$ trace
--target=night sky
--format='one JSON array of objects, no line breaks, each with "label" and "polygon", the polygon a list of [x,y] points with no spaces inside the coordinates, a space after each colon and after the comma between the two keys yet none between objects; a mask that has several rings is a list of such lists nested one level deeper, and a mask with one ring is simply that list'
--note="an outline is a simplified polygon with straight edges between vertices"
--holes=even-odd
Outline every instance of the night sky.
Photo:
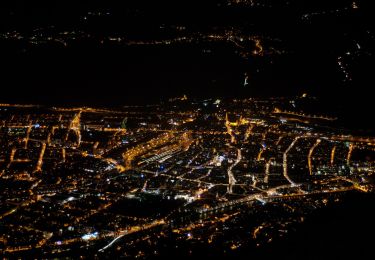
[{"label": "night sky", "polygon": [[[265,7],[228,6],[228,1],[168,1],[98,1],[50,1],[38,0],[18,1],[2,1],[0,5],[0,32],[3,36],[10,32],[17,32],[25,38],[23,40],[0,38],[1,90],[1,102],[26,103],[109,105],[156,102],[172,96],[187,94],[194,97],[239,97],[300,95],[307,92],[331,103],[331,109],[342,109],[347,114],[352,113],[356,117],[371,109],[369,87],[373,85],[373,66],[368,66],[373,60],[374,35],[371,25],[371,16],[367,7],[368,1],[357,1],[361,9],[354,11],[350,9],[352,1],[281,1],[270,0],[257,2],[267,3]],[[278,45],[269,47],[286,51],[281,55],[241,58],[229,44],[182,44],[163,46],[119,46],[99,43],[105,38],[113,35],[138,40],[156,40],[176,37],[176,32],[171,30],[177,26],[183,26],[188,29],[181,33],[188,37],[199,34],[207,34],[213,31],[220,32],[231,28],[242,33],[277,39]],[[30,42],[30,37],[39,33],[45,37],[54,37],[62,31],[72,31],[90,35],[91,39],[76,39],[64,48],[53,42],[34,44]],[[352,80],[347,82],[337,62],[339,56],[343,56]],[[90,17],[89,12],[107,14],[100,17]],[[243,87],[245,75],[249,75],[249,86]],[[305,14],[314,14],[307,21],[300,18]],[[213,51],[209,56],[203,52],[207,49]],[[344,56],[346,52],[355,53],[349,57]]]}]

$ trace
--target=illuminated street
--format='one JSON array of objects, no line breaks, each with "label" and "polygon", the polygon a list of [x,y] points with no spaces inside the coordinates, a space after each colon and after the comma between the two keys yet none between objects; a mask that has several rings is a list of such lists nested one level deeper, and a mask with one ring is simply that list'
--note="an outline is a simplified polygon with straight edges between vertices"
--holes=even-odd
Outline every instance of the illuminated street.
[{"label": "illuminated street", "polygon": [[[1,220],[7,227],[1,238],[3,249],[7,256],[24,256],[29,250],[36,250],[48,256],[63,256],[73,248],[78,253],[90,247],[90,255],[119,253],[132,257],[132,248],[142,248],[142,256],[157,254],[161,237],[168,238],[171,231],[176,242],[185,240],[213,244],[217,243],[212,228],[224,230],[252,212],[258,216],[256,222],[244,224],[255,234],[252,239],[228,236],[229,248],[236,249],[244,242],[259,245],[280,236],[282,231],[266,229],[270,225],[282,225],[285,229],[307,216],[311,210],[289,211],[297,201],[301,208],[319,208],[336,201],[345,194],[354,192],[369,193],[373,191],[372,178],[375,168],[373,158],[375,151],[375,138],[344,135],[339,130],[327,132],[314,129],[316,125],[333,124],[322,117],[311,117],[300,114],[280,115],[279,110],[291,102],[285,98],[276,101],[252,99],[237,100],[234,107],[232,100],[222,100],[219,107],[212,101],[215,116],[208,123],[201,123],[207,112],[199,112],[208,104],[184,99],[137,112],[138,106],[118,110],[44,108],[44,115],[31,114],[34,108],[2,104],[7,111],[2,113],[2,159],[1,181],[9,186],[3,193]],[[276,205],[285,211],[273,219],[263,220],[263,213],[269,205]],[[168,109],[175,104],[183,105],[185,112]],[[33,240],[23,240],[24,234],[32,234]],[[136,244],[150,243],[149,250]],[[295,115],[303,119],[299,124],[293,120]],[[262,229],[255,223],[263,223]]]}]

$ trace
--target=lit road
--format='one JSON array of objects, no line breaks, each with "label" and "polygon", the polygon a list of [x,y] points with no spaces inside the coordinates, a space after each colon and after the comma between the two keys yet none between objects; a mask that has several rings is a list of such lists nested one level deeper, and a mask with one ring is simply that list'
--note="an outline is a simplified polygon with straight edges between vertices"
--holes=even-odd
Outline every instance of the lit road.
[{"label": "lit road", "polygon": [[99,252],[103,252],[114,244],[115,242],[123,237],[137,232],[146,230],[157,226],[162,225],[166,223],[164,219],[160,219],[162,220],[158,220],[151,222],[153,223],[146,224],[142,226],[134,226],[129,229],[124,230],[120,231],[118,236],[113,239],[109,244],[99,250]]},{"label": "lit road", "polygon": [[330,162],[331,166],[333,166],[334,165],[335,155],[336,150],[336,146],[334,146],[331,151]]},{"label": "lit road", "polygon": [[235,162],[229,167],[227,172],[228,176],[228,193],[231,194],[232,194],[233,191],[232,190],[233,185],[236,184],[236,179],[234,177],[232,170],[242,159],[241,149],[237,149],[237,158]]},{"label": "lit road", "polygon": [[340,188],[341,189],[328,189],[319,191],[315,191],[307,193],[303,192],[282,195],[277,192],[278,189],[288,188],[295,187],[292,185],[280,185],[282,186],[275,187],[271,189],[266,190],[267,195],[259,194],[253,194],[249,196],[240,199],[228,201],[220,203],[214,207],[208,208],[201,208],[196,211],[202,213],[213,211],[242,204],[251,202],[256,200],[260,201],[265,202],[269,201],[273,199],[280,199],[295,198],[307,196],[317,194],[338,193],[352,190],[359,189],[353,186]]},{"label": "lit road", "polygon": [[319,144],[320,144],[321,140],[319,139],[317,139],[316,143],[313,145],[309,151],[308,158],[308,162],[309,172],[311,176],[313,173],[312,156],[314,151]]},{"label": "lit road", "polygon": [[283,155],[283,174],[284,176],[292,186],[296,186],[296,183],[293,181],[291,179],[288,174],[288,165],[287,156],[289,152],[294,146],[296,143],[301,137],[299,136],[300,137],[296,137],[287,149]]}]

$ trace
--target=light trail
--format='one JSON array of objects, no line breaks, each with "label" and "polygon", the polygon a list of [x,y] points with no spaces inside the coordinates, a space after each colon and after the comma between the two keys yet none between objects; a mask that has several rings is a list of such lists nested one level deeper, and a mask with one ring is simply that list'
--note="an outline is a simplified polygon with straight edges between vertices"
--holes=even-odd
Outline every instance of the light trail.
[{"label": "light trail", "polygon": [[296,137],[287,149],[283,155],[283,175],[292,186],[296,186],[297,184],[293,181],[291,179],[288,175],[288,172],[287,167],[288,169],[287,160],[287,155],[291,149],[292,149],[295,144],[301,137],[299,136],[300,137]]},{"label": "light trail", "polygon": [[51,133],[48,133],[47,139],[46,142],[48,144],[50,144],[51,140]]},{"label": "light trail", "polygon": [[66,158],[66,152],[65,148],[62,148],[62,161],[65,162]]},{"label": "light trail", "polygon": [[99,252],[103,252],[108,248],[112,246],[116,241],[127,235],[133,234],[134,233],[152,228],[156,226],[162,225],[166,223],[165,220],[161,219],[162,220],[158,220],[151,222],[153,223],[146,224],[142,226],[134,226],[129,229],[125,230],[119,232],[119,235],[115,238],[107,245],[99,250]]},{"label": "light trail", "polygon": [[32,122],[30,121],[28,128],[26,133],[25,144],[24,148],[27,149],[29,138],[32,126]]},{"label": "light trail", "polygon": [[257,158],[258,163],[262,158],[262,155],[265,150],[266,149],[262,147],[259,152]]},{"label": "light trail", "polygon": [[225,125],[227,129],[227,133],[231,136],[231,143],[236,143],[236,139],[234,133],[233,135],[233,131],[230,126],[230,122],[228,118],[228,113],[226,113],[226,120]]},{"label": "light trail", "polygon": [[242,159],[241,149],[237,149],[237,158],[235,162],[229,167],[227,172],[228,176],[228,188],[227,190],[229,194],[232,194],[233,191],[232,190],[233,185],[237,184],[236,183],[236,179],[234,177],[232,170]]},{"label": "light trail", "polygon": [[266,164],[265,167],[265,175],[264,182],[267,183],[268,183],[269,179],[270,171],[271,161],[275,159],[274,158],[270,158]]},{"label": "light trail", "polygon": [[34,172],[38,172],[42,170],[43,159],[46,147],[46,143],[44,143],[43,142],[41,151],[39,157],[39,158],[37,162],[36,168]]},{"label": "light trail", "polygon": [[141,191],[144,192],[146,191],[147,187],[148,180],[146,180],[143,186]]},{"label": "light trail", "polygon": [[335,165],[334,164],[334,162],[335,156],[336,147],[335,145],[332,149],[331,153],[330,162],[331,166]]},{"label": "light trail", "polygon": [[209,177],[212,171],[212,168],[210,168],[207,173],[207,174],[202,176],[197,179],[198,180],[200,180],[204,178]]},{"label": "light trail", "polygon": [[309,151],[308,158],[308,162],[309,172],[311,176],[313,174],[312,169],[313,165],[312,167],[312,155],[317,146],[320,144],[321,140],[319,139],[317,139],[316,143],[313,145]]},{"label": "light trail", "polygon": [[331,121],[335,121],[339,118],[334,118],[326,116],[318,115],[308,115],[300,113],[289,111],[282,111],[278,109],[277,109],[272,113],[275,114],[282,114],[295,116],[300,117],[307,119],[317,119]]},{"label": "light trail", "polygon": [[354,150],[355,146],[352,142],[351,144],[350,142],[349,149],[347,157],[347,164],[349,167],[350,163],[350,162],[353,150]]},{"label": "light trail", "polygon": [[202,207],[196,211],[200,213],[204,213],[209,211],[213,211],[221,209],[228,207],[232,207],[241,204],[245,204],[257,200],[267,201],[275,199],[290,199],[302,197],[312,196],[317,194],[321,194],[338,193],[352,190],[359,189],[353,186],[341,188],[342,189],[330,189],[318,191],[315,191],[307,193],[303,192],[299,193],[281,195],[276,192],[279,189],[293,187],[293,185],[282,185],[265,191],[268,195],[253,194],[248,196],[244,198],[223,202],[211,208],[206,208]]},{"label": "light trail", "polygon": [[18,149],[14,148],[11,150],[10,159],[10,160],[7,166],[8,169],[11,165],[14,159],[14,156],[17,150]]}]

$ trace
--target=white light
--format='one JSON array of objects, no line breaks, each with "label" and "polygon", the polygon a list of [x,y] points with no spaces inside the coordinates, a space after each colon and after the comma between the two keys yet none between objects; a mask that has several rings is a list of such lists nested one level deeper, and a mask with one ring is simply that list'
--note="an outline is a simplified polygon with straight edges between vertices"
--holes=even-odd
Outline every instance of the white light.
[{"label": "white light", "polygon": [[98,232],[93,232],[95,233],[87,234],[83,236],[82,237],[83,240],[89,240],[94,239],[98,237]]}]

